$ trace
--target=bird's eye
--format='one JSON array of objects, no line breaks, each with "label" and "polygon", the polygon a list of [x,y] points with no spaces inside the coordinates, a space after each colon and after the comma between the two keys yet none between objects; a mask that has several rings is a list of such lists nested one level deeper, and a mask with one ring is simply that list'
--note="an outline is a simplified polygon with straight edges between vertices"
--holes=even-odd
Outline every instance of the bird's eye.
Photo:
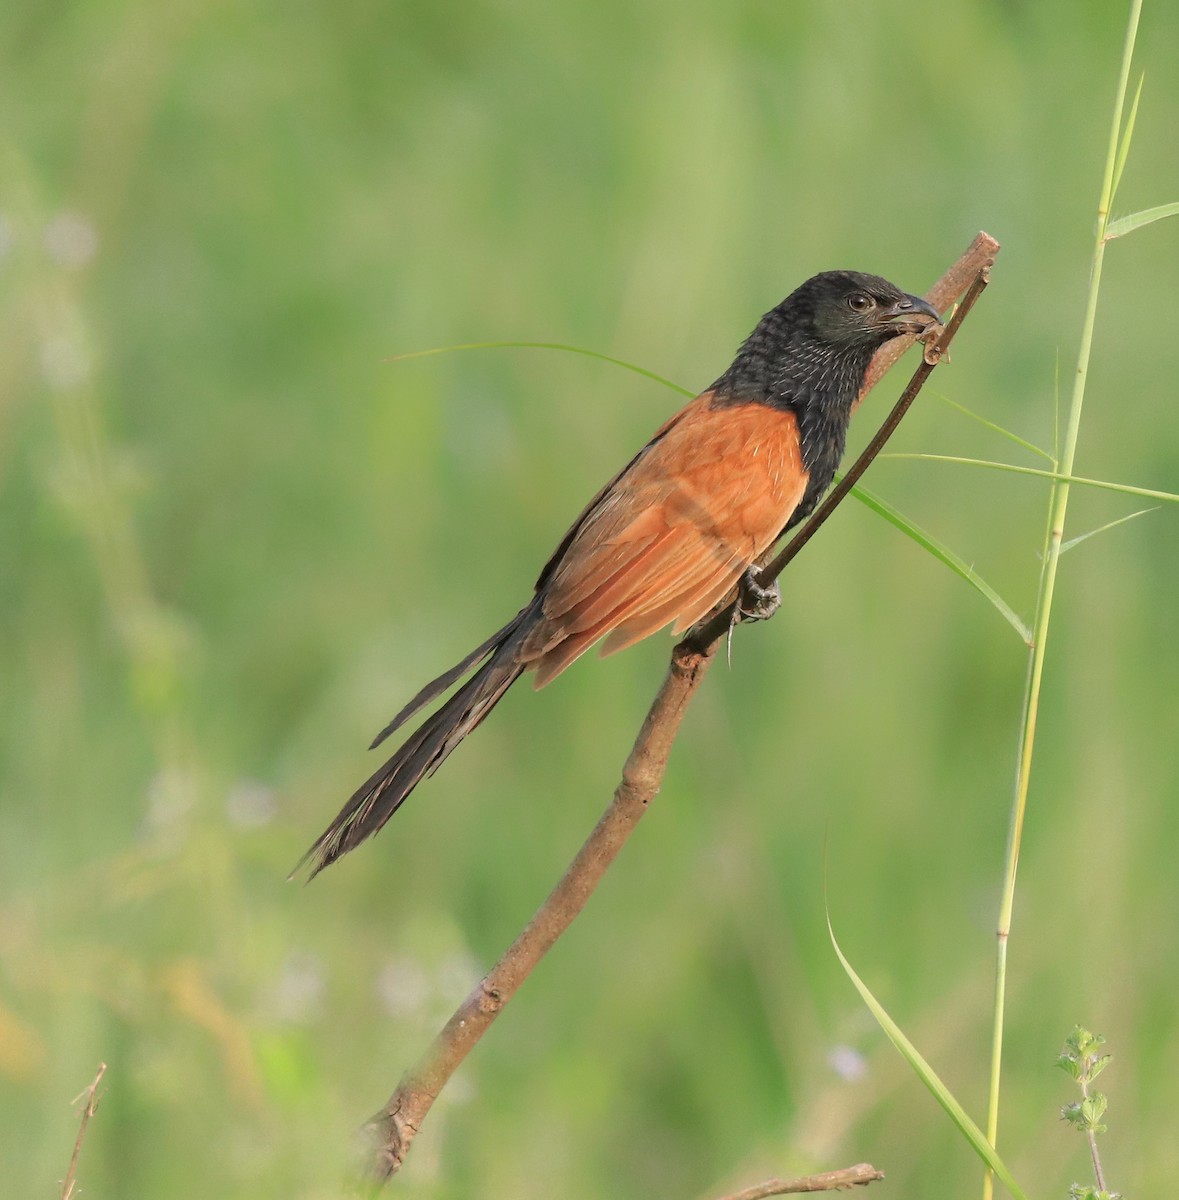
[{"label": "bird's eye", "polygon": [[847,304],[854,311],[860,313],[866,312],[874,306],[874,302],[868,295],[861,293],[853,293],[847,297]]}]

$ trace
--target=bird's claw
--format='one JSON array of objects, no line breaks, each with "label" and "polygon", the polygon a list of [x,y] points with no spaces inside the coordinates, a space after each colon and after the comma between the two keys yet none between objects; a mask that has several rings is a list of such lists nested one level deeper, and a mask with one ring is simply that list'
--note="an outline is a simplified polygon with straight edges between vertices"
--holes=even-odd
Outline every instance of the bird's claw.
[{"label": "bird's claw", "polygon": [[736,605],[734,613],[734,623],[767,619],[773,616],[780,606],[781,598],[779,585],[776,580],[766,587],[758,583],[755,577],[755,570],[751,568],[745,571],[738,584]]}]

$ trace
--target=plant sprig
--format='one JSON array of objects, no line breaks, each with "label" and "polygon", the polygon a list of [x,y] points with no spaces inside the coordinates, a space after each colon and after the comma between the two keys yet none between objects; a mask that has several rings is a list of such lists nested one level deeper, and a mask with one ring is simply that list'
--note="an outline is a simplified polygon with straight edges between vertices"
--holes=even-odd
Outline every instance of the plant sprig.
[{"label": "plant sprig", "polygon": [[1111,1056],[1101,1051],[1106,1039],[1078,1025],[1067,1039],[1056,1064],[1077,1083],[1081,1098],[1061,1107],[1061,1117],[1085,1136],[1089,1146],[1097,1186],[1074,1183],[1070,1188],[1070,1200],[1120,1200],[1120,1193],[1108,1190],[1097,1144],[1097,1135],[1108,1131],[1103,1119],[1108,1107],[1108,1098],[1104,1093],[1093,1089],[1093,1083],[1111,1061]]}]

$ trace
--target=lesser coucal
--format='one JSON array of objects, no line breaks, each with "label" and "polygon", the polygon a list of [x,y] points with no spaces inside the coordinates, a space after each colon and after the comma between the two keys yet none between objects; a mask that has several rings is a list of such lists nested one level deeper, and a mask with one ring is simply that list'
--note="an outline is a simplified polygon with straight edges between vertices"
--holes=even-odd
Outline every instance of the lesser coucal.
[{"label": "lesser coucal", "polygon": [[602,488],[568,530],[539,576],[534,595],[513,619],[444,674],[425,686],[377,736],[374,747],[467,673],[475,673],[361,786],[305,856],[313,875],[381,828],[423,777],[432,772],[483,719],[521,674],[532,670],[539,689],[603,637],[602,654],[613,653],[673,623],[675,633],[688,629],[736,590],[755,607],[761,600],[751,566],[784,532],[811,512],[831,482],[843,454],[850,415],[875,350],[897,335],[920,332],[940,317],[927,302],[874,275],[837,270],[813,276],[763,317],[719,379],[667,421],[621,472]]}]

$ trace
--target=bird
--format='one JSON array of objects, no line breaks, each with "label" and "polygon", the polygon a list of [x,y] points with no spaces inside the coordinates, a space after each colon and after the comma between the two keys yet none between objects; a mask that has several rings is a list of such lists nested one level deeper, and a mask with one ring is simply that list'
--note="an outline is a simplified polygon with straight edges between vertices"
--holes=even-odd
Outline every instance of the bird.
[{"label": "bird", "polygon": [[679,635],[736,594],[738,615],[754,619],[770,615],[778,602],[777,588],[762,589],[755,580],[755,565],[765,550],[811,513],[833,480],[844,451],[851,414],[876,349],[897,336],[923,333],[941,320],[934,306],[877,275],[837,269],[812,276],[762,317],[721,376],[660,426],[643,448],[593,497],[569,528],[539,574],[532,597],[514,617],[449,670],[425,685],[375,737],[371,750],[466,676],[470,677],[359,787],[291,874],[307,869],[309,879],[382,828],[422,779],[435,771],[465,737],[480,724],[517,679],[530,671],[539,690],[599,641],[602,656],[624,649],[670,624]]}]

